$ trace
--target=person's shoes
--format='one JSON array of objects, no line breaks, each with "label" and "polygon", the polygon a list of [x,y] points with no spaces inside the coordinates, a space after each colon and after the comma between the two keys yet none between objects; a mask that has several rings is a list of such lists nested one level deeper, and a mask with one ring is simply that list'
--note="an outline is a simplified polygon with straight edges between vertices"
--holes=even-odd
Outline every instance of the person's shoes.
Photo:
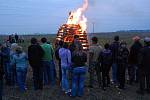
[{"label": "person's shoes", "polygon": [[138,90],[137,89],[136,93],[142,95],[144,95],[144,91]]},{"label": "person's shoes", "polygon": [[69,91],[67,92],[64,93],[68,96],[71,96],[71,91]]}]

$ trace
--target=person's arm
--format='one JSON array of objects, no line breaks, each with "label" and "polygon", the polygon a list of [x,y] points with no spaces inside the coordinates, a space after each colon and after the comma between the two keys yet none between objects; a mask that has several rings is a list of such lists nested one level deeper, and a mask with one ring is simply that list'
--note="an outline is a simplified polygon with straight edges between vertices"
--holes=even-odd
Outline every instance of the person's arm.
[{"label": "person's arm", "polygon": [[144,53],[142,48],[139,52],[138,57],[138,63],[139,67],[141,67],[143,58],[143,53]]},{"label": "person's arm", "polygon": [[12,60],[11,64],[14,65],[16,64],[16,61],[14,56],[12,56]]},{"label": "person's arm", "polygon": [[39,54],[40,56],[38,57],[42,58],[43,57],[45,52],[44,51],[40,45],[38,45],[39,50]]},{"label": "person's arm", "polygon": [[87,55],[84,51],[83,56],[83,62],[87,62]]},{"label": "person's arm", "polygon": [[51,44],[51,53],[53,59],[54,57],[54,50]]},{"label": "person's arm", "polygon": [[89,64],[92,60],[94,55],[94,52],[92,48],[90,46],[89,51]]},{"label": "person's arm", "polygon": [[68,64],[71,64],[71,53],[69,49],[67,54]]}]

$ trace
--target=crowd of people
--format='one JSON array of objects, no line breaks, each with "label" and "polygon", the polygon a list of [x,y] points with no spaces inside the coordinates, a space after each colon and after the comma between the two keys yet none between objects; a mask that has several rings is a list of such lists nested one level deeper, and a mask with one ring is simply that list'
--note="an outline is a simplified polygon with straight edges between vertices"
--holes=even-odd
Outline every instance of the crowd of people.
[{"label": "crowd of people", "polygon": [[[103,48],[98,42],[98,37],[91,37],[91,44],[88,51],[83,50],[82,44],[80,43],[78,35],[75,35],[72,43],[70,44],[60,41],[55,44],[55,50],[52,44],[48,42],[46,38],[41,38],[40,44],[36,38],[31,38],[31,44],[28,48],[28,52],[26,53],[21,46],[14,42],[8,45],[8,43],[0,44],[0,100],[2,100],[3,89],[5,85],[12,86],[13,87],[17,85],[21,93],[27,91],[26,82],[26,77],[28,72],[29,64],[32,68],[33,76],[34,90],[42,90],[43,87],[52,86],[56,85],[56,80],[59,80],[59,84],[63,92],[67,95],[73,97],[77,96],[81,97],[84,93],[84,82],[86,78],[86,74],[88,71],[89,79],[89,88],[95,87],[94,78],[96,74],[99,87],[103,90],[109,89],[110,85],[115,85],[118,89],[125,90],[126,79],[131,86],[134,82],[139,83],[139,88],[136,92],[139,94],[144,94],[145,92],[150,93],[150,38],[148,37],[144,38],[144,46],[140,42],[140,37],[136,36],[132,38],[134,42],[132,46],[129,49],[125,41],[120,41],[119,36],[115,36],[113,43],[106,43]],[[55,59],[58,61],[58,71],[57,73]],[[59,78],[56,77],[58,73]]]}]

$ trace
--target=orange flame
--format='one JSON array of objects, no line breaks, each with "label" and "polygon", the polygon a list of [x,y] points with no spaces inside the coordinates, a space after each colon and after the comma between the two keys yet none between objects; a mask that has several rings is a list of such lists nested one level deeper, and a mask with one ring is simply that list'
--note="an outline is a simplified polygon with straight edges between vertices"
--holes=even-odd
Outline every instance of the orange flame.
[{"label": "orange flame", "polygon": [[86,31],[87,27],[87,26],[86,22],[87,24],[87,19],[83,14],[87,8],[88,6],[88,0],[84,0],[84,3],[82,7],[77,9],[77,10],[69,13],[69,17],[67,23],[68,24],[79,24],[81,27],[82,28],[82,32]]}]

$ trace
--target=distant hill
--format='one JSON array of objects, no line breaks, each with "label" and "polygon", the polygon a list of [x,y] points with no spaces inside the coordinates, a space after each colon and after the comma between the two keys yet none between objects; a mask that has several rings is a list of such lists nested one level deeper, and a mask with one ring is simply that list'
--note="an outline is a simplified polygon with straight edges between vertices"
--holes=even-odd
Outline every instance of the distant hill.
[{"label": "distant hill", "polygon": [[134,33],[150,33],[150,30],[121,30],[116,32],[122,32],[127,33],[125,32],[129,33],[127,32]]}]

